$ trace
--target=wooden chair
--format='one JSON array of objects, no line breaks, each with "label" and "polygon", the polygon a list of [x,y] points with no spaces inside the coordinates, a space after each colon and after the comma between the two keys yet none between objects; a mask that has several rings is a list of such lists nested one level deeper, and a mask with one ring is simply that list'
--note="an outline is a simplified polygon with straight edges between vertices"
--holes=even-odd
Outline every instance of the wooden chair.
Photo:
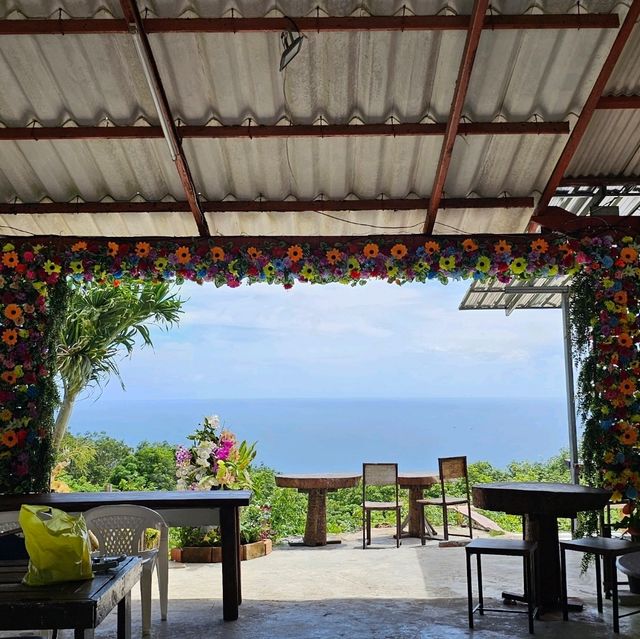
[{"label": "wooden chair", "polygon": [[[425,516],[424,507],[430,505],[442,507],[444,531],[444,539],[448,540],[450,535],[463,537],[473,538],[469,487],[466,456],[438,458],[441,493],[439,497],[421,499],[416,501],[421,510],[421,543],[425,545],[426,535],[424,522]],[[448,507],[467,504],[467,513],[469,534],[449,533],[448,512]],[[463,478],[465,487],[466,497],[451,496],[446,494],[445,482]]]},{"label": "wooden chair", "polygon": [[[375,510],[382,511],[394,510],[396,514],[396,544],[399,548],[401,537],[401,507],[399,502],[398,469],[397,463],[363,463],[362,482],[363,522],[362,542],[364,550],[371,542],[371,512]],[[367,501],[367,486],[387,486],[389,485],[395,486],[395,501],[385,502]]]}]

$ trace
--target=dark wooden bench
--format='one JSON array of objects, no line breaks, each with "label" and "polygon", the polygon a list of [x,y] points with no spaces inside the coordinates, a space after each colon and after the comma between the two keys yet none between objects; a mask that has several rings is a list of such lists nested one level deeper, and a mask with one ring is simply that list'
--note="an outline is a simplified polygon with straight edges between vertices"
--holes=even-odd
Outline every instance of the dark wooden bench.
[{"label": "dark wooden bench", "polygon": [[131,590],[140,579],[143,561],[135,556],[123,561],[118,568],[96,575],[94,579],[34,587],[21,584],[28,565],[23,561],[10,561],[0,562],[0,630],[11,630],[73,629],[75,639],[89,639],[93,636],[94,630],[117,604],[118,610],[117,639],[131,639]]}]

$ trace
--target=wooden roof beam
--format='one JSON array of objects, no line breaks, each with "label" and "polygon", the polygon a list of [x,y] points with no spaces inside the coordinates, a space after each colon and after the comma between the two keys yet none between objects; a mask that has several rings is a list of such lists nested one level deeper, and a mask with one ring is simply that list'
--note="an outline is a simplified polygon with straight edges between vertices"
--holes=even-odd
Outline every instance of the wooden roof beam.
[{"label": "wooden roof beam", "polygon": [[[640,15],[640,0],[633,0],[622,25],[618,33],[574,127],[564,148],[549,178],[532,216],[539,216],[548,206],[562,180],[581,141],[602,96],[606,85],[629,38]],[[535,231],[538,226],[533,220],[528,227],[528,231]]]},{"label": "wooden roof beam", "polygon": [[[179,139],[198,138],[212,139],[245,138],[342,137],[387,136],[436,136],[445,135],[446,123],[405,123],[393,124],[381,123],[376,124],[296,125],[242,125],[220,126],[188,125],[179,126],[176,130]],[[156,139],[165,137],[161,126],[87,126],[41,127],[30,126],[0,128],[0,141],[95,139]],[[461,123],[457,131],[458,135],[548,135],[568,134],[570,130],[569,122],[485,122]]]},{"label": "wooden roof beam", "polygon": [[466,38],[462,57],[448,119],[447,125],[432,189],[427,215],[423,229],[425,234],[432,234],[437,214],[440,204],[458,130],[476,53],[481,36],[489,0],[475,0],[470,23]]},{"label": "wooden roof beam", "polygon": [[585,176],[563,177],[560,182],[559,187],[578,187],[582,186],[593,187],[632,186],[640,186],[640,175],[636,176],[632,175],[628,176],[612,175],[597,176]]},{"label": "wooden roof beam", "polygon": [[[381,211],[420,210],[428,208],[429,198],[398,198],[396,199],[360,199],[320,200],[250,201],[202,201],[201,205],[202,211],[214,213],[239,212],[264,212],[345,211]],[[122,202],[70,202],[0,203],[0,215],[65,214],[96,213],[177,213],[190,211],[190,205],[187,201],[169,202],[135,202],[126,201]],[[500,197],[498,198],[453,198],[441,200],[441,207],[447,209],[490,209],[533,208],[535,199],[528,197]]]},{"label": "wooden roof beam", "polygon": [[608,95],[604,96],[601,96],[598,101],[596,107],[598,109],[640,109],[640,95],[621,95],[617,96],[613,95]]},{"label": "wooden roof beam", "polygon": [[[471,16],[461,15],[408,15],[404,16],[345,16],[292,17],[299,29],[306,32],[405,31],[429,31],[468,30],[471,23]],[[217,33],[282,32],[291,28],[290,19],[283,17],[271,17],[241,18],[150,18],[141,21],[146,33]],[[95,19],[89,18],[0,20],[0,35],[44,35],[127,34],[130,20],[123,6],[126,19]],[[487,16],[486,25],[493,30],[588,29],[606,29],[619,27],[618,14],[578,13],[574,14],[504,15]]]},{"label": "wooden roof beam", "polygon": [[128,29],[134,40],[135,47],[144,71],[165,138],[169,147],[170,153],[174,162],[199,233],[203,236],[210,236],[206,219],[200,207],[198,194],[195,185],[177,130],[155,60],[145,31],[142,25],[142,20],[135,0],[120,0],[123,12],[129,23]]}]

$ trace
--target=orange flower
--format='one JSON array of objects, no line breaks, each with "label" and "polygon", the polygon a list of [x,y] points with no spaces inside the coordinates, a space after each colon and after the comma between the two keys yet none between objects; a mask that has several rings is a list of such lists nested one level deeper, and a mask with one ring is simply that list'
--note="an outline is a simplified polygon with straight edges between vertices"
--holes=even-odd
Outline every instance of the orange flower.
[{"label": "orange flower", "polygon": [[151,248],[150,244],[147,242],[137,242],[135,248],[135,252],[138,257],[143,258],[147,257],[149,255]]},{"label": "orange flower", "polygon": [[512,248],[511,245],[504,240],[499,240],[494,246],[495,252],[500,255],[510,253]]},{"label": "orange flower", "polygon": [[573,254],[575,252],[574,251],[571,246],[567,243],[566,243],[564,244],[563,244],[558,247],[560,251],[564,253],[565,257]]},{"label": "orange flower", "polygon": [[402,259],[407,255],[408,251],[407,246],[401,243],[397,243],[392,247],[390,252],[393,257],[397,259]]},{"label": "orange flower", "polygon": [[619,388],[620,393],[624,395],[631,395],[635,392],[636,388],[635,382],[630,379],[625,379],[620,383]]},{"label": "orange flower", "polygon": [[176,258],[179,264],[187,264],[191,260],[191,256],[189,248],[185,246],[180,246],[176,251]]},{"label": "orange flower", "polygon": [[634,248],[630,247],[624,247],[620,252],[620,258],[626,263],[632,263],[636,261],[638,257],[638,252]]},{"label": "orange flower", "polygon": [[17,253],[13,251],[3,253],[2,263],[9,268],[14,268],[18,265],[19,261]]},{"label": "orange flower", "polygon": [[334,248],[326,252],[326,258],[330,265],[334,265],[341,260],[343,254],[339,250]]},{"label": "orange flower", "polygon": [[256,259],[260,257],[261,255],[261,251],[257,249],[258,248],[252,246],[247,249],[247,253],[251,259]]},{"label": "orange flower", "polygon": [[18,443],[18,438],[14,430],[5,431],[2,435],[1,440],[4,445],[8,448],[12,448],[14,446]]},{"label": "orange flower", "polygon": [[375,243],[369,243],[364,246],[363,250],[363,254],[368,258],[374,258],[378,256],[379,252],[379,246]]},{"label": "orange flower", "polygon": [[16,304],[8,304],[4,310],[4,315],[9,319],[15,322],[19,321],[22,317],[22,311],[20,307]]},{"label": "orange flower", "polygon": [[303,250],[301,246],[297,245],[292,245],[294,246],[290,246],[287,252],[289,259],[293,262],[298,262],[303,256]]},{"label": "orange flower", "polygon": [[625,445],[629,446],[633,445],[637,442],[638,438],[638,434],[637,429],[629,425],[620,436],[619,438],[621,442]]},{"label": "orange flower", "polygon": [[78,241],[71,246],[71,251],[76,252],[82,251],[87,249],[87,243],[84,241]]},{"label": "orange flower", "polygon": [[112,257],[116,257],[118,255],[119,251],[119,244],[115,242],[111,241],[107,243],[108,251],[108,255]]},{"label": "orange flower", "polygon": [[462,243],[462,246],[465,252],[472,252],[478,249],[478,244],[473,239],[467,238],[469,239],[465,239]]},{"label": "orange flower", "polygon": [[627,294],[625,291],[619,291],[614,294],[614,300],[617,304],[622,306],[626,306],[628,301]]},{"label": "orange flower", "polygon": [[17,331],[14,329],[5,329],[2,334],[2,339],[5,344],[12,346],[17,343],[18,335]]},{"label": "orange flower", "polygon": [[432,255],[435,253],[440,251],[440,246],[438,242],[434,241],[429,241],[424,244],[424,247],[427,254]]},{"label": "orange flower", "polygon": [[627,333],[621,333],[618,337],[618,344],[624,348],[629,348],[633,346],[633,341],[629,334]]},{"label": "orange flower", "polygon": [[12,370],[10,371],[4,371],[0,376],[1,380],[10,385],[14,385],[17,381],[17,377],[14,371]]},{"label": "orange flower", "polygon": [[540,238],[531,242],[531,248],[533,252],[540,253],[547,253],[549,246],[546,240]]},{"label": "orange flower", "polygon": [[223,248],[221,247],[215,246],[210,249],[210,250],[212,258],[214,262],[223,261],[225,258],[225,252]]}]

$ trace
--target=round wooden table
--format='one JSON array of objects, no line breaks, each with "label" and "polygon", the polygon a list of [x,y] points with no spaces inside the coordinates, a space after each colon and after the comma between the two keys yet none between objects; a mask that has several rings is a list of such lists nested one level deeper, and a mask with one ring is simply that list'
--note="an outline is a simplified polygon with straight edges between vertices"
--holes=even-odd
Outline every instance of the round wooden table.
[{"label": "round wooden table", "polygon": [[277,486],[284,488],[294,488],[301,492],[308,494],[308,505],[307,516],[303,541],[303,545],[312,546],[322,546],[328,543],[340,543],[339,541],[327,542],[326,519],[326,496],[328,492],[357,486],[361,478],[361,474],[353,473],[326,473],[322,474],[306,474],[276,475],[275,480]]},{"label": "round wooden table", "polygon": [[[398,483],[400,487],[409,490],[409,513],[402,526],[403,531],[408,522],[408,529],[402,536],[415,537],[420,537],[420,525],[421,509],[416,501],[424,498],[424,489],[439,483],[439,476],[437,472],[404,472],[398,474]],[[435,535],[435,531],[425,516],[426,529],[430,537]]]},{"label": "round wooden table", "polygon": [[611,491],[572,484],[532,482],[497,482],[472,486],[472,497],[474,506],[484,509],[525,516],[525,540],[538,542],[536,563],[537,581],[537,603],[544,609],[556,609],[560,607],[561,593],[561,578],[557,518],[561,517],[574,518],[578,512],[603,509],[611,497]]}]

